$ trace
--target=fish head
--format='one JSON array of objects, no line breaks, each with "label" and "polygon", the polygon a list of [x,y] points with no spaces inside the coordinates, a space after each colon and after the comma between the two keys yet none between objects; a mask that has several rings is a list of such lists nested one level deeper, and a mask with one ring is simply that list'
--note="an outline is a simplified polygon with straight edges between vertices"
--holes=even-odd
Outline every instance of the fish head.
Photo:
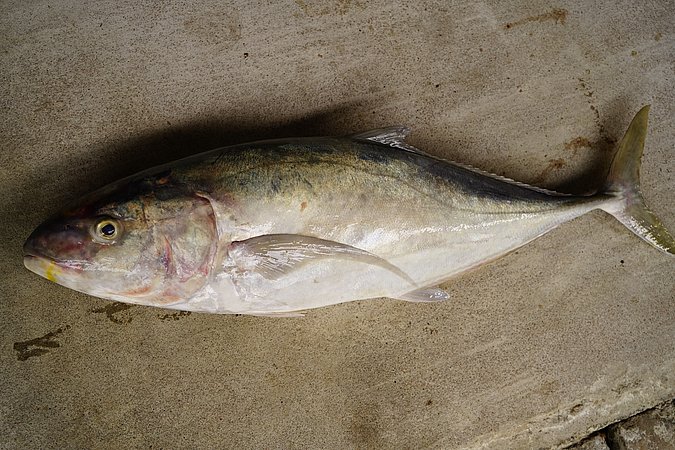
[{"label": "fish head", "polygon": [[85,198],[74,207],[60,213],[37,227],[24,244],[24,264],[31,271],[63,286],[98,297],[130,303],[157,306],[169,306],[188,299],[206,283],[217,246],[217,234],[213,211],[208,200],[163,183],[158,185],[156,177],[107,188]]}]

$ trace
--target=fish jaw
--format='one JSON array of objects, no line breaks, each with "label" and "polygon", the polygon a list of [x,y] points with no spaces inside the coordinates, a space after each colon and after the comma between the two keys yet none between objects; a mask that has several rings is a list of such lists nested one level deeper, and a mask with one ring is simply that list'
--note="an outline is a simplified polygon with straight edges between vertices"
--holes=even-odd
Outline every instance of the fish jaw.
[{"label": "fish jaw", "polygon": [[58,266],[54,262],[44,258],[32,255],[26,255],[24,258],[24,266],[32,272],[50,281],[58,283],[57,275],[60,270]]},{"label": "fish jaw", "polygon": [[143,287],[121,292],[109,289],[103,286],[98,286],[91,280],[98,278],[94,274],[90,273],[85,269],[63,263],[41,256],[26,254],[24,258],[24,266],[32,272],[50,281],[70,289],[89,295],[105,299],[127,303],[153,306],[157,306],[153,300],[156,292],[160,287],[160,280],[156,277]]},{"label": "fish jaw", "polygon": [[83,270],[78,268],[60,264],[49,258],[31,254],[24,255],[24,266],[32,272],[50,281],[71,289],[82,291],[81,281],[83,274]]}]

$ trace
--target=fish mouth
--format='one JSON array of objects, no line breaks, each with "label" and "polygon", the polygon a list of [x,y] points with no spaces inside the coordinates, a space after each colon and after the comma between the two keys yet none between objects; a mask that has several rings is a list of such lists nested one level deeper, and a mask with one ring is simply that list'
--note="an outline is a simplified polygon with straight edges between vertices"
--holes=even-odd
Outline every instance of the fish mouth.
[{"label": "fish mouth", "polygon": [[86,271],[78,268],[65,265],[61,262],[42,255],[25,254],[23,262],[25,267],[32,272],[50,281],[67,288],[90,295],[95,295],[100,297],[107,298],[104,293],[100,294],[95,293],[90,289]]},{"label": "fish mouth", "polygon": [[59,284],[63,284],[64,279],[80,274],[83,270],[77,267],[59,262],[47,257],[30,253],[26,253],[23,258],[24,266],[30,271],[51,281]]},{"label": "fish mouth", "polygon": [[59,266],[52,260],[45,257],[32,254],[26,254],[23,259],[24,265],[28,270],[53,282],[58,282],[57,276],[61,270]]},{"label": "fish mouth", "polygon": [[121,292],[113,291],[103,288],[91,289],[84,278],[87,269],[77,262],[66,262],[60,261],[41,255],[34,254],[33,252],[26,252],[23,259],[24,265],[30,271],[50,281],[60,285],[86,294],[117,301],[121,301],[131,303],[144,304],[142,299],[154,296],[161,280],[156,278],[150,281],[147,285],[126,291]]}]

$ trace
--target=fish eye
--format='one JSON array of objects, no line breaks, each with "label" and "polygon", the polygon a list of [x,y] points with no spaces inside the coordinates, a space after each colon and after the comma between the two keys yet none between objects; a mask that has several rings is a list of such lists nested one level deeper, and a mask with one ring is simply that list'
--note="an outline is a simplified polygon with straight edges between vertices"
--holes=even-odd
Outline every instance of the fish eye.
[{"label": "fish eye", "polygon": [[105,218],[98,221],[95,227],[95,238],[104,242],[108,242],[112,241],[118,237],[120,233],[121,229],[120,225],[115,219]]}]

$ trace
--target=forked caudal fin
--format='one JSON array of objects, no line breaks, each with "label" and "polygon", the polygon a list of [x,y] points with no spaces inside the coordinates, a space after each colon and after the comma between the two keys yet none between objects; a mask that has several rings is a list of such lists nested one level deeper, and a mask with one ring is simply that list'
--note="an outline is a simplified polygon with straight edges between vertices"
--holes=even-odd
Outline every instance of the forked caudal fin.
[{"label": "forked caudal fin", "polygon": [[620,143],[611,165],[609,173],[603,189],[605,193],[616,198],[615,202],[610,203],[603,207],[605,211],[611,214],[634,233],[655,247],[664,252],[675,255],[675,241],[668,231],[655,215],[647,209],[639,187],[639,169],[647,130],[649,107],[647,104],[637,113]]}]

